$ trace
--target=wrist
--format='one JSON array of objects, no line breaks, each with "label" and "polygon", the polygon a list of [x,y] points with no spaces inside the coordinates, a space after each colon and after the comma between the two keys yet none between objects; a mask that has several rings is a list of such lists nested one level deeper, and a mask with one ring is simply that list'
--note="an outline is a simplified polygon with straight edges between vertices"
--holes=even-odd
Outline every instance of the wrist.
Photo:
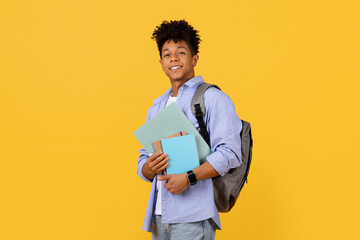
[{"label": "wrist", "polygon": [[183,174],[186,182],[186,185],[189,186],[190,184],[189,180],[187,176],[187,173],[185,173]]}]

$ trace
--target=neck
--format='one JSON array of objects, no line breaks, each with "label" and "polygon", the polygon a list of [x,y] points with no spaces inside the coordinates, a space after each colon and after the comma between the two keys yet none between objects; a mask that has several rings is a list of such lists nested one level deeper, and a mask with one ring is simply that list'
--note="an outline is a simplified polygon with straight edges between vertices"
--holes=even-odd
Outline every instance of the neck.
[{"label": "neck", "polygon": [[174,80],[170,79],[172,90],[172,97],[177,97],[178,92],[181,87],[188,81],[195,76],[192,76],[192,77],[184,81],[178,80]]},{"label": "neck", "polygon": [[177,97],[178,92],[180,88],[181,87],[183,86],[185,82],[175,81],[171,81],[172,91],[172,95],[173,97]]}]

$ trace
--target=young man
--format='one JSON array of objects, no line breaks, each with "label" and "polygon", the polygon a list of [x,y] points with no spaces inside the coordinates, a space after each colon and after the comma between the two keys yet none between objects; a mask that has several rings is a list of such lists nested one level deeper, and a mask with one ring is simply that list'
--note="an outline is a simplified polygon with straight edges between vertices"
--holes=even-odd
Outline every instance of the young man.
[{"label": "young man", "polygon": [[[169,164],[169,159],[165,153],[157,153],[150,156],[144,149],[140,149],[137,172],[140,177],[146,181],[152,182],[152,186],[144,222],[143,229],[152,232],[152,239],[214,239],[216,229],[220,229],[220,221],[218,212],[214,201],[212,177],[226,174],[230,168],[238,167],[241,163],[241,142],[240,137],[241,121],[237,115],[232,101],[226,94],[215,88],[210,88],[205,92],[204,99],[206,110],[204,121],[210,136],[211,149],[213,153],[206,158],[206,162],[189,173],[168,175],[164,176],[159,175]],[[199,58],[198,53],[200,39],[197,31],[184,20],[164,22],[154,30],[152,38],[156,40],[160,54],[160,63],[164,72],[170,81],[171,87],[167,92],[155,100],[147,115],[147,120],[149,120],[171,103],[175,101],[198,131],[200,126],[191,111],[191,101],[195,91],[200,84],[204,82],[201,76],[195,76],[194,68]]]}]

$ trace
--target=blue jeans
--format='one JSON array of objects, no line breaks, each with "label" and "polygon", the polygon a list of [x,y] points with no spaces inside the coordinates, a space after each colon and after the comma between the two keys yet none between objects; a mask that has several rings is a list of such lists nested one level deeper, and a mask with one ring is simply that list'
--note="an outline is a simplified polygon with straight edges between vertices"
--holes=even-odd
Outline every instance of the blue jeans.
[{"label": "blue jeans", "polygon": [[162,219],[161,215],[156,215],[152,225],[151,234],[151,239],[154,240],[214,240],[215,238],[216,227],[214,222],[210,219],[205,220],[197,222],[185,223],[170,224],[166,223],[162,223]]}]

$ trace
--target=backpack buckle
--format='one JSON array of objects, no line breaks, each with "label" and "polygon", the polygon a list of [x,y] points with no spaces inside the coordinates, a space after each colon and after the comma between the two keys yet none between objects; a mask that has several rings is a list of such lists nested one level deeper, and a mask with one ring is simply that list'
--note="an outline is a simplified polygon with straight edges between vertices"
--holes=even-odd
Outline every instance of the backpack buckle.
[{"label": "backpack buckle", "polygon": [[195,116],[196,118],[201,117],[203,117],[203,112],[201,110],[200,104],[195,104],[195,113],[196,111]]}]

